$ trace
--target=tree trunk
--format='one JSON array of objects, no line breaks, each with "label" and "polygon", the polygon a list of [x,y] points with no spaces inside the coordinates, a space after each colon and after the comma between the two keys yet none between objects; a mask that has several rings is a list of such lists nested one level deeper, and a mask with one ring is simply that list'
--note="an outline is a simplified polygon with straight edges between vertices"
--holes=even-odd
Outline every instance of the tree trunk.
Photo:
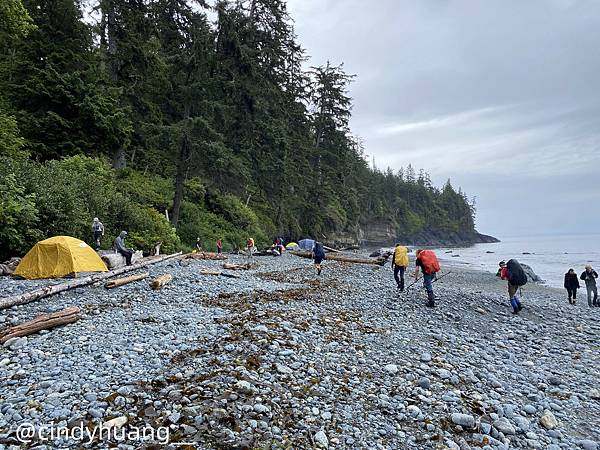
[{"label": "tree trunk", "polygon": [[148,271],[140,274],[130,276],[109,281],[105,284],[105,288],[110,289],[122,286],[129,283],[142,280],[146,278],[150,275]]},{"label": "tree trunk", "polygon": [[167,284],[172,281],[173,277],[171,274],[168,273],[157,277],[151,281],[150,286],[151,288],[155,290],[160,289]]},{"label": "tree trunk", "polygon": [[227,259],[227,256],[225,255],[212,252],[197,252],[195,253],[191,253],[185,256],[186,259],[211,260],[223,260]]},{"label": "tree trunk", "polygon": [[43,330],[51,329],[58,326],[75,322],[80,319],[80,309],[77,307],[70,307],[60,311],[41,315],[30,321],[25,322],[13,327],[9,328],[0,334],[0,343],[4,343],[10,339],[29,335],[37,332]]},{"label": "tree trunk", "polygon": [[[383,266],[387,260],[387,258],[380,257],[378,258],[358,258],[335,253],[331,254],[327,254],[326,260],[330,260],[334,261],[351,263],[362,264],[369,264]],[[291,252],[292,255],[301,257],[303,258],[312,259],[312,252],[306,251],[298,251],[294,252]]]},{"label": "tree trunk", "polygon": [[229,270],[248,270],[251,268],[250,264],[240,264],[228,263],[224,263],[222,268]]},{"label": "tree trunk", "polygon": [[121,274],[173,258],[186,256],[178,253],[157,258],[148,259],[139,263],[128,266],[115,270],[103,273],[96,274],[86,277],[54,285],[48,286],[21,294],[2,298],[0,298],[0,310],[13,306],[18,305],[26,304],[42,298],[46,297],[75,288],[84,286],[108,279]]},{"label": "tree trunk", "polygon": [[175,186],[175,191],[173,203],[172,220],[172,226],[176,228],[178,224],[180,213],[181,204],[183,199],[183,193],[184,183],[190,157],[190,148],[187,130],[185,130],[181,142],[179,156],[177,163]]}]

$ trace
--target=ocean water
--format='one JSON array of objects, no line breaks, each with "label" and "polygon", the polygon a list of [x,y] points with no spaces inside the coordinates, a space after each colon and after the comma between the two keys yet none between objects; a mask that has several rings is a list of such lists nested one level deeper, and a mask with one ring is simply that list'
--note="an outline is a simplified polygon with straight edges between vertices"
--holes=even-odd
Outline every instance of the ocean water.
[{"label": "ocean water", "polygon": [[[600,234],[593,235],[567,235],[506,238],[499,243],[489,244],[478,244],[468,248],[459,248],[439,249],[440,259],[495,273],[498,268],[498,261],[514,258],[521,262],[528,264],[544,281],[547,286],[562,288],[564,275],[569,268],[573,268],[579,276],[583,271],[586,264],[590,264],[600,273]],[[453,255],[461,255],[454,258]]]}]

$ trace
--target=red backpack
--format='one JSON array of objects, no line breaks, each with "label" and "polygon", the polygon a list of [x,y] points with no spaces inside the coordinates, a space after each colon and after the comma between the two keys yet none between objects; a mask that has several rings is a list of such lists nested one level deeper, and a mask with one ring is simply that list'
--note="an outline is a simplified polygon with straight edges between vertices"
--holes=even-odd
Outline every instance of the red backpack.
[{"label": "red backpack", "polygon": [[418,258],[421,260],[424,270],[424,272],[428,274],[432,274],[436,273],[440,271],[440,265],[436,255],[432,250],[422,250],[419,254]]}]

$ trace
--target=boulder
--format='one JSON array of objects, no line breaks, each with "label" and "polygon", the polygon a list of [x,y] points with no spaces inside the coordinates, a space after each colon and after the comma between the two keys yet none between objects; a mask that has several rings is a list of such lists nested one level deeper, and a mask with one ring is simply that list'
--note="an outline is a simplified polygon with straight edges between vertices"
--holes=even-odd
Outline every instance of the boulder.
[{"label": "boulder", "polygon": [[520,263],[520,264],[524,271],[527,276],[528,280],[534,282],[539,282],[543,281],[533,270],[529,265],[522,263]]},{"label": "boulder", "polygon": [[[117,269],[126,265],[126,260],[123,256],[118,253],[114,252],[102,252],[100,255],[102,260],[104,261],[108,269],[111,270]],[[142,251],[136,251],[132,257],[132,264],[142,259],[143,255]]]}]

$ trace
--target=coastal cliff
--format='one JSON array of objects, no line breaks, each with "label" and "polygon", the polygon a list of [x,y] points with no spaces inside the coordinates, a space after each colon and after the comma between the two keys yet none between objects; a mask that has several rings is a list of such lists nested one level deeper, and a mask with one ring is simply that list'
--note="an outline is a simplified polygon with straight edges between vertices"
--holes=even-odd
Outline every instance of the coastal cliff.
[{"label": "coastal cliff", "polygon": [[399,241],[408,245],[437,246],[468,246],[480,243],[490,243],[501,242],[496,238],[473,230],[455,231],[427,229],[414,233],[404,233],[400,230],[397,230],[391,223],[383,222],[372,222],[359,226],[353,230],[342,232],[331,232],[325,235],[327,242],[341,246],[359,245],[368,247],[371,246],[382,246],[391,245]]}]

